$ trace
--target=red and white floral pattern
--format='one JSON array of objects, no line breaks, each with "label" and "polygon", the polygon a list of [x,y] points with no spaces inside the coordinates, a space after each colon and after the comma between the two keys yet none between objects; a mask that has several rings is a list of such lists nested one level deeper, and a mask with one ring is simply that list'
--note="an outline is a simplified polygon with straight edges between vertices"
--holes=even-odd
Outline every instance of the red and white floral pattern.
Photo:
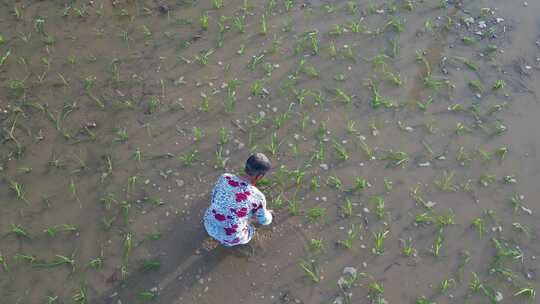
[{"label": "red and white floral pattern", "polygon": [[223,174],[219,178],[212,192],[211,206],[206,210],[203,220],[204,225],[209,235],[217,240],[225,246],[231,246],[249,243],[255,232],[255,228],[249,224],[249,219],[255,217],[261,225],[269,225],[272,221],[272,215],[266,208],[266,203],[265,196],[254,186],[231,174]]}]

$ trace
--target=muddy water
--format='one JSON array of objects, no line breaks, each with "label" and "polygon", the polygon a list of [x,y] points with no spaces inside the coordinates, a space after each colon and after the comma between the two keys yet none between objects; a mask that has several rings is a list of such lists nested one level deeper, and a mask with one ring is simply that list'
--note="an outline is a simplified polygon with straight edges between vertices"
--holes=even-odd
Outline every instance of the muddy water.
[{"label": "muddy water", "polygon": [[[1,169],[0,266],[0,303],[348,303],[417,303],[528,303],[526,287],[538,291],[538,209],[540,162],[538,80],[540,32],[537,19],[540,2],[476,1],[439,6],[439,1],[412,1],[412,12],[406,8],[407,1],[294,2],[288,11],[284,1],[230,1],[216,9],[210,1],[105,1],[62,3],[23,1],[3,1],[0,10],[0,80]],[[270,154],[275,167],[264,190],[277,218],[271,227],[259,227],[254,256],[246,257],[238,250],[200,250],[206,236],[200,222],[213,182],[221,172],[238,170],[249,153],[256,150]],[[345,266],[361,272],[350,287],[337,286]],[[312,282],[299,265],[306,261],[314,266],[318,282]],[[374,253],[374,233],[389,231],[378,254]],[[518,253],[514,260],[496,248],[494,240]],[[360,176],[369,182],[365,190],[355,189],[355,179]],[[405,161],[387,159],[391,151],[407,154]],[[411,256],[404,255],[402,241],[412,239]],[[352,226],[357,232],[348,247],[343,245]],[[274,132],[280,145],[272,156],[270,146]],[[344,161],[334,147],[336,142],[348,151]],[[295,168],[306,172],[299,184],[293,177]],[[382,104],[377,106],[369,80],[375,85]],[[390,81],[388,72],[400,74],[400,86]],[[478,79],[484,88],[476,92],[468,82]],[[243,34],[233,23],[244,16],[245,26]],[[311,239],[323,239],[320,251],[311,247]],[[417,215],[425,213],[432,222],[416,223]],[[281,127],[274,121],[289,109]],[[316,207],[325,208],[324,216],[314,217]],[[351,201],[351,214],[344,214],[346,200]],[[253,56],[263,55],[260,63],[251,65]],[[470,45],[463,42],[465,35],[476,38]],[[265,90],[257,91],[253,84],[260,80]],[[236,78],[241,83],[235,88],[226,85]],[[504,87],[492,89],[497,80],[504,80]],[[461,104],[461,111],[448,111],[453,104]],[[384,291],[378,294],[373,283],[382,284]],[[201,20],[205,13],[209,19],[207,30]],[[215,156],[221,150],[225,169]],[[378,210],[375,197],[385,199]],[[266,15],[266,35],[260,18]],[[355,34],[350,22],[360,22]],[[228,136],[220,141],[220,127]],[[321,121],[326,125],[326,134],[321,134]],[[298,213],[288,207],[297,203]],[[454,177],[444,182],[444,173]]]}]

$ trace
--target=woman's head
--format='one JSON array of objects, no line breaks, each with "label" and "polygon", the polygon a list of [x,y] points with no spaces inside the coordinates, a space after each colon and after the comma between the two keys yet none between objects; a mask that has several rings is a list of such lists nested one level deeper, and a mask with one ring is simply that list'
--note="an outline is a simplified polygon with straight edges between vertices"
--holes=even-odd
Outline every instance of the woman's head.
[{"label": "woman's head", "polygon": [[261,153],[254,153],[247,159],[245,167],[245,173],[253,179],[259,179],[263,176],[270,170],[271,166],[270,160],[267,157],[267,156]]}]

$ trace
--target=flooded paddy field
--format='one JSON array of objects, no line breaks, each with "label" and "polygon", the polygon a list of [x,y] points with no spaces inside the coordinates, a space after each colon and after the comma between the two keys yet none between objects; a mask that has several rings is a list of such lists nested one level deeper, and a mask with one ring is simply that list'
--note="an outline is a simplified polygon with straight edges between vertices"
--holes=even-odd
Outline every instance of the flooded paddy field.
[{"label": "flooded paddy field", "polygon": [[[211,0],[94,1],[1,1],[0,12],[0,303],[376,303],[538,303],[540,269],[539,214],[540,180],[540,80],[540,2],[413,0],[379,1]],[[258,228],[254,256],[242,256],[239,251],[220,248],[207,252],[201,249],[206,234],[200,222],[215,180],[222,172],[240,172],[250,152],[266,152],[274,168],[260,186],[276,216],[272,226]]]}]

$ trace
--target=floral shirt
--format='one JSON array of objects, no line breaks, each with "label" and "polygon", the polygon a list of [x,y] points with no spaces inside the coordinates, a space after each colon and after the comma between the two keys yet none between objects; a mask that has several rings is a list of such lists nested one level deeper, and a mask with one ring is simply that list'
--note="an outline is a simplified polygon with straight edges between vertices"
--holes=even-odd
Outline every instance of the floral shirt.
[{"label": "floral shirt", "polygon": [[223,246],[231,246],[249,243],[254,234],[255,228],[249,222],[250,218],[255,217],[261,225],[269,225],[272,221],[272,215],[266,208],[266,200],[264,195],[254,186],[234,175],[230,174],[223,174],[219,178],[212,192],[211,204],[204,214],[203,223],[209,235],[220,242]]}]

